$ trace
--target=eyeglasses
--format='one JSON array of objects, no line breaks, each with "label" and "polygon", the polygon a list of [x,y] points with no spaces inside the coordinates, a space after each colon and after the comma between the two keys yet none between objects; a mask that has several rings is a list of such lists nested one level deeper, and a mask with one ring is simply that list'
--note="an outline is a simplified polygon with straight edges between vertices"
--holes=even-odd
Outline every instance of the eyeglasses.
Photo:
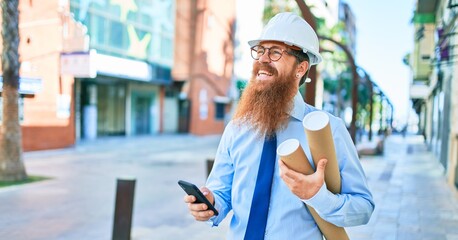
[{"label": "eyeglasses", "polygon": [[283,53],[284,52],[288,54],[289,54],[289,52],[279,47],[274,46],[269,48],[261,46],[262,45],[258,45],[251,47],[251,55],[254,60],[259,60],[265,53],[267,49],[268,51],[268,56],[271,61],[277,61],[282,57]]}]

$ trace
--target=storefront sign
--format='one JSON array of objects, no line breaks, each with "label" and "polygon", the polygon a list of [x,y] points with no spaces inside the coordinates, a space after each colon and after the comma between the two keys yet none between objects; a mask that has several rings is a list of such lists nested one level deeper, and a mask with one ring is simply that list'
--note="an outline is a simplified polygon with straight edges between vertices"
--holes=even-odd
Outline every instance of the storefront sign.
[{"label": "storefront sign", "polygon": [[109,76],[149,82],[152,80],[152,70],[150,65],[146,62],[117,57],[100,54],[97,54],[97,72],[104,75]]},{"label": "storefront sign", "polygon": [[60,64],[61,62],[61,75],[70,75],[79,78],[95,78],[97,74],[97,70],[96,57],[97,54],[95,50],[92,50],[88,52],[81,52],[61,53]]},{"label": "storefront sign", "polygon": [[[35,94],[41,91],[42,87],[42,80],[37,78],[33,78],[21,77],[19,79],[19,90],[18,90],[20,94]],[[0,76],[0,92],[2,91],[3,87],[3,78],[4,77]]]}]

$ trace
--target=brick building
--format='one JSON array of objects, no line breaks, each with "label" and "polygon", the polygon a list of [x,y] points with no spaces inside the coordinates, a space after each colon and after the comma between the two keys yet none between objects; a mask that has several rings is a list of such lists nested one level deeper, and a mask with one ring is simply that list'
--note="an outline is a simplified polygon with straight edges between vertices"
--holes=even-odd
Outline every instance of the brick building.
[{"label": "brick building", "polygon": [[230,91],[233,74],[235,7],[235,1],[199,0],[177,0],[177,12],[175,34],[175,47],[174,64],[172,75],[176,85],[181,86],[181,93],[179,97],[180,104],[179,113],[180,117],[179,126],[180,131],[201,135],[209,134],[222,133],[231,102]]},{"label": "brick building", "polygon": [[[72,109],[73,104],[72,95],[73,77],[64,77],[59,75],[60,55],[64,47],[64,38],[73,38],[78,27],[75,23],[63,18],[64,6],[59,4],[59,1],[45,1],[40,3],[33,1],[20,1],[19,7],[20,15],[19,29],[20,39],[19,51],[21,64],[20,73],[20,96],[19,105],[22,130],[23,149],[26,151],[53,148],[60,148],[72,145],[75,141],[74,116]],[[66,20],[67,35],[63,36],[63,24]]]},{"label": "brick building", "polygon": [[20,107],[23,136],[23,149],[27,151],[69,147],[81,140],[117,135],[125,136],[169,132],[189,132],[193,134],[207,134],[222,133],[230,103],[229,93],[233,66],[233,29],[235,18],[235,1],[197,0],[160,1],[156,0],[107,1],[68,0],[36,1],[20,1],[20,43],[19,50],[21,58],[20,81]]}]

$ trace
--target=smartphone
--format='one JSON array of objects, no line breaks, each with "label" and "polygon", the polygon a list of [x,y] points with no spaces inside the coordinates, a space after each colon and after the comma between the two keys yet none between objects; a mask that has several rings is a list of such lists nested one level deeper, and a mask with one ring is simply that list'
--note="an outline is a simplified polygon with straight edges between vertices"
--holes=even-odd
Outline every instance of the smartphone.
[{"label": "smartphone", "polygon": [[196,197],[196,199],[195,203],[204,203],[207,205],[208,209],[213,211],[215,216],[218,215],[218,211],[214,208],[213,204],[211,204],[208,200],[196,185],[193,184],[182,180],[179,180],[178,183],[183,190],[189,195],[192,195]]}]

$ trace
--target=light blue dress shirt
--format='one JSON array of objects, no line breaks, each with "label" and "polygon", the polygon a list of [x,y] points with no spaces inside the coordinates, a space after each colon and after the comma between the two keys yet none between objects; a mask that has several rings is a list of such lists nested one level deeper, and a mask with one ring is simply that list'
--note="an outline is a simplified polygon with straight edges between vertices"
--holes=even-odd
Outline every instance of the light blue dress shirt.
[{"label": "light blue dress shirt", "polygon": [[[374,203],[366,182],[366,178],[358,157],[357,152],[350,136],[342,120],[329,114],[331,129],[335,143],[336,152],[341,176],[341,194],[334,194],[328,191],[324,185],[316,195],[307,200],[301,200],[291,192],[279,175],[278,156],[276,162],[267,223],[265,235],[266,240],[290,239],[299,240],[309,240],[322,239],[322,235],[308,210],[304,205],[304,202],[313,207],[323,219],[338,226],[346,227],[367,224],[374,208]],[[210,219],[214,226],[218,225],[232,209],[233,215],[231,221],[227,239],[240,240],[244,237],[249,215],[262,150],[264,142],[264,137],[260,137],[251,129],[246,126],[238,126],[231,121],[226,127],[217,151],[213,168],[205,185],[214,193],[216,207],[220,214]],[[303,102],[301,94],[297,94],[294,99],[294,105],[288,125],[285,129],[277,133],[277,145],[290,138],[295,138],[299,140],[310,162],[314,166],[302,122],[305,114],[317,110]]]}]

